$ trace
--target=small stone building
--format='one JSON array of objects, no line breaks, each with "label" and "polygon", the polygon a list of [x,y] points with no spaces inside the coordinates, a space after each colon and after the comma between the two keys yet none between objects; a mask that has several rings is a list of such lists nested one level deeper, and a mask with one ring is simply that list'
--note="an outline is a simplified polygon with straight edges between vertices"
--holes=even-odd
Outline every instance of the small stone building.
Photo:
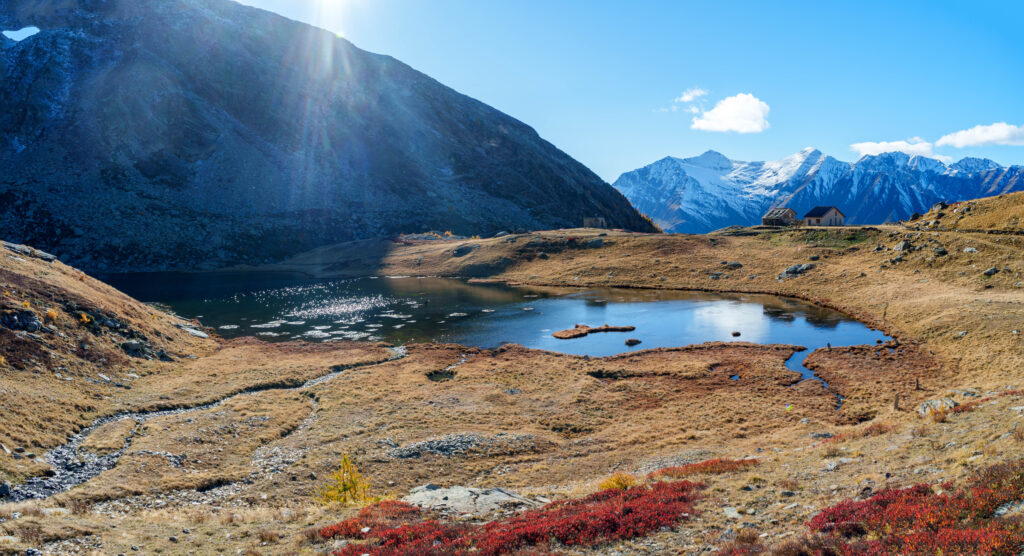
[{"label": "small stone building", "polygon": [[805,225],[814,226],[844,226],[845,216],[838,208],[831,206],[819,206],[813,208],[805,215],[804,220]]},{"label": "small stone building", "polygon": [[777,207],[769,210],[762,218],[762,225],[767,226],[789,226],[797,224],[796,214],[793,209],[784,207]]},{"label": "small stone building", "polygon": [[608,228],[606,218],[598,216],[599,217],[584,217],[583,222],[583,227],[588,228]]}]

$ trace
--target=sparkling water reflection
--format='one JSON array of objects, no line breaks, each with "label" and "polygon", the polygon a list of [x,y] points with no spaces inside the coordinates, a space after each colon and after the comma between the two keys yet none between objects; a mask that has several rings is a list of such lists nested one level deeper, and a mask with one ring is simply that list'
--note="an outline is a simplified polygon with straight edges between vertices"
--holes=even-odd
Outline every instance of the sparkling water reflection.
[{"label": "sparkling water reflection", "polygon": [[[183,317],[197,318],[226,337],[254,335],[273,341],[292,340],[329,341],[338,339],[382,340],[394,343],[441,341],[488,348],[514,342],[528,347],[582,355],[603,356],[658,347],[673,347],[712,341],[739,341],[792,344],[808,347],[786,363],[789,368],[810,377],[802,362],[810,351],[819,347],[873,344],[888,337],[838,312],[795,300],[777,296],[599,288],[579,289],[478,284],[456,279],[420,277],[370,278],[314,282],[291,276],[256,274],[158,274],[107,276],[113,285],[142,300],[164,303]],[[571,340],[556,340],[551,333],[578,324],[633,325],[637,330],[627,333],[602,333]],[[625,345],[626,338],[639,338],[643,343],[630,347]]]}]

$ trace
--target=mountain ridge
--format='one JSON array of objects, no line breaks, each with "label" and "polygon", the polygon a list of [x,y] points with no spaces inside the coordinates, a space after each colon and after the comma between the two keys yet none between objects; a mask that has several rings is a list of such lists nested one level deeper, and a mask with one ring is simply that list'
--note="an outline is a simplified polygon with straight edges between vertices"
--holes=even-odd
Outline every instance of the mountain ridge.
[{"label": "mountain ridge", "polygon": [[263,263],[336,242],[433,230],[469,235],[515,230],[580,226],[584,217],[603,216],[611,226],[640,231],[655,231],[622,196],[587,168],[540,137],[532,127],[452,89],[390,57],[367,52],[325,30],[226,0],[67,0],[61,3],[0,0],[0,27],[38,26],[42,31],[22,41],[4,40],[0,48],[0,105],[14,107],[0,116],[0,235],[11,241],[36,245],[88,270],[124,271],[213,268],[239,263]]},{"label": "mountain ridge", "polygon": [[1002,166],[988,159],[969,157],[948,165],[936,159],[896,152],[864,156],[854,162],[841,161],[811,146],[779,160],[747,162],[729,159],[719,152],[711,150],[690,158],[665,157],[639,169],[623,173],[612,185],[667,232],[703,233],[731,225],[754,225],[769,208],[790,207],[800,216],[815,205],[836,205],[845,213],[849,224],[876,224],[908,218],[914,212],[922,213],[938,201],[956,201],[1024,190],[1024,166]]}]

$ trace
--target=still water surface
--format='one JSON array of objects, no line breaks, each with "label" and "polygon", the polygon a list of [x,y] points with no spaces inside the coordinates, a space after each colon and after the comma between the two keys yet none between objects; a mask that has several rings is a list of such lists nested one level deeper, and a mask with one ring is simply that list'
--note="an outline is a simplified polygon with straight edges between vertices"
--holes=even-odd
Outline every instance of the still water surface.
[{"label": "still water surface", "polygon": [[[583,355],[603,356],[658,347],[675,347],[711,341],[739,341],[801,345],[809,348],[787,361],[788,368],[814,378],[802,363],[808,353],[819,347],[873,344],[889,337],[839,312],[792,299],[763,295],[598,288],[513,287],[499,284],[477,284],[457,279],[426,277],[363,278],[347,280],[313,281],[294,276],[242,273],[179,274],[163,273],[108,276],[108,282],[140,300],[163,303],[183,317],[196,318],[226,337],[255,336],[272,341],[294,340],[329,341],[333,339],[380,340],[395,343],[437,341],[489,348],[512,342],[533,348]],[[558,340],[551,333],[579,323],[595,326],[603,324],[636,326],[634,332],[593,334],[578,339]],[[639,338],[643,343],[632,347],[624,345],[627,338]]]}]

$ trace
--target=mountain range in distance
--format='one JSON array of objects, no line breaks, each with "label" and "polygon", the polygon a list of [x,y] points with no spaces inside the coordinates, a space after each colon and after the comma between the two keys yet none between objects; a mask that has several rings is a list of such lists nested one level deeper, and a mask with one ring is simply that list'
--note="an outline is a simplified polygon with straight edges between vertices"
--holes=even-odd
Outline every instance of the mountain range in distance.
[{"label": "mountain range in distance", "polygon": [[1024,166],[1002,166],[988,159],[966,158],[948,165],[935,159],[896,152],[865,156],[855,162],[843,162],[810,147],[779,160],[764,162],[737,161],[711,150],[692,158],[666,157],[644,167],[622,174],[613,184],[640,211],[648,215],[668,233],[703,233],[733,225],[755,225],[769,208],[788,207],[794,209],[799,217],[815,206],[836,206],[846,215],[846,224],[878,224],[906,219],[916,212],[921,214],[938,201],[958,201],[1024,190]]}]

